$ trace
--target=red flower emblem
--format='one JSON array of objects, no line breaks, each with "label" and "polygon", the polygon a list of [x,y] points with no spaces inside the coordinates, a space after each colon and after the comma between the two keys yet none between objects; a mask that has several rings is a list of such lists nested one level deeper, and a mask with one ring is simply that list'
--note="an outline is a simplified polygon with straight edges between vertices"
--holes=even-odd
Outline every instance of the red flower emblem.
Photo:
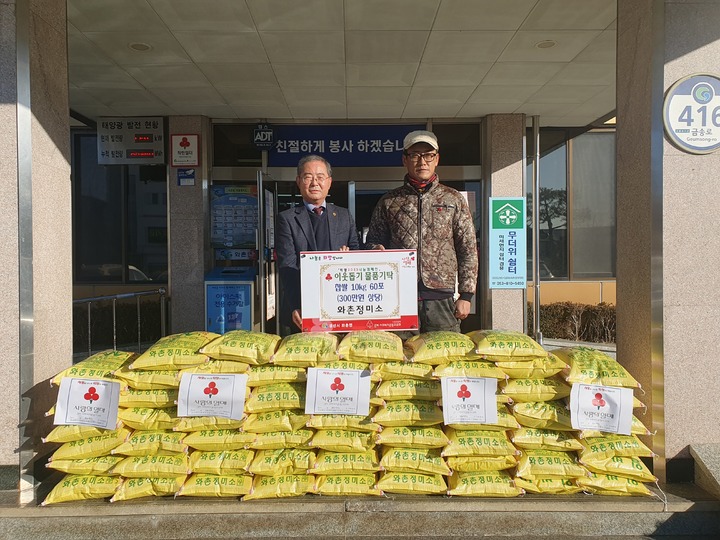
[{"label": "red flower emblem", "polygon": [[93,401],[96,401],[100,399],[100,395],[97,392],[95,387],[90,387],[86,393],[84,395],[84,399],[89,401],[91,405]]},{"label": "red flower emblem", "polygon": [[341,378],[339,377],[335,377],[333,382],[330,387],[331,389],[332,390],[336,392],[336,394],[340,392],[338,391],[343,391],[345,387],[342,383]]},{"label": "red flower emblem", "polygon": [[595,395],[595,399],[592,400],[592,402],[593,406],[597,406],[598,410],[606,405],[606,401],[603,398],[602,394],[600,393],[596,393]]},{"label": "red flower emblem", "polygon": [[466,398],[471,398],[471,393],[468,389],[467,385],[463,384],[462,384],[459,391],[457,392],[457,396],[463,400],[464,402]]},{"label": "red flower emblem", "polygon": [[214,395],[218,395],[219,390],[216,386],[216,382],[210,382],[206,388],[204,390],[204,394],[208,395],[211,399]]}]

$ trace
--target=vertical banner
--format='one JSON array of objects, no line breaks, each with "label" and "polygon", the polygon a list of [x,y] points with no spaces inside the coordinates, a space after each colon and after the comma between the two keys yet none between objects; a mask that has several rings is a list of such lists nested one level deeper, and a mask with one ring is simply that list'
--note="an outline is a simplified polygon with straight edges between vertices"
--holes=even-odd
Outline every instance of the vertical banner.
[{"label": "vertical banner", "polygon": [[630,388],[612,387],[579,383],[575,383],[572,387],[570,399],[571,424],[573,429],[584,430],[596,430],[604,432],[631,435],[633,397],[633,390]]},{"label": "vertical banner", "polygon": [[415,250],[368,251],[328,252],[301,252],[300,257],[302,300],[303,331],[349,332],[355,330],[414,330],[418,328],[417,302],[417,263]]},{"label": "vertical banner", "polygon": [[441,377],[441,384],[443,404],[443,416],[445,424],[494,424],[498,422],[496,397],[497,385],[497,380],[489,378],[455,377]]},{"label": "vertical banner", "polygon": [[361,415],[365,416],[369,414],[370,386],[370,370],[340,370],[316,368],[307,368],[307,375],[305,414],[332,414]]},{"label": "vertical banner", "polygon": [[178,417],[197,416],[214,416],[239,420],[243,418],[246,389],[248,376],[244,374],[208,374],[184,373],[181,379],[178,397]]},{"label": "vertical banner", "polygon": [[92,426],[107,429],[116,429],[120,386],[117,382],[66,377],[61,381],[55,409],[54,425],[77,425]]},{"label": "vertical banner", "polygon": [[488,272],[490,289],[526,289],[527,269],[525,207],[526,198],[492,197],[490,201],[489,267]]}]

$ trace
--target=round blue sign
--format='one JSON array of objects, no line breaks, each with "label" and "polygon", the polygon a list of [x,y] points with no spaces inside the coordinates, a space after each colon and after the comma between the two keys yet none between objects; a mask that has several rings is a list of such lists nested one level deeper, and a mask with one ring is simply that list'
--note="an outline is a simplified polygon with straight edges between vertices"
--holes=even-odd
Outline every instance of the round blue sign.
[{"label": "round blue sign", "polygon": [[679,80],[670,87],[665,96],[663,120],[666,134],[669,140],[680,149],[689,153],[698,154],[705,154],[710,153],[720,148],[720,78],[710,74],[694,74]]}]

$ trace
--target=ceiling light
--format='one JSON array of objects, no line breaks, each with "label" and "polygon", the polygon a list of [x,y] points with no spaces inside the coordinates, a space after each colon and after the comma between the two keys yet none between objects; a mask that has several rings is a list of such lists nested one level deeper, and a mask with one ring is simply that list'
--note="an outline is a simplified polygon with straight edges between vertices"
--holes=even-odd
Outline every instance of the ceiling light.
[{"label": "ceiling light", "polygon": [[541,49],[545,49],[554,47],[557,43],[553,40],[544,40],[535,44],[535,47]]},{"label": "ceiling light", "polygon": [[137,52],[144,52],[148,51],[152,49],[152,46],[149,44],[141,42],[133,42],[128,44],[128,47],[133,50]]}]

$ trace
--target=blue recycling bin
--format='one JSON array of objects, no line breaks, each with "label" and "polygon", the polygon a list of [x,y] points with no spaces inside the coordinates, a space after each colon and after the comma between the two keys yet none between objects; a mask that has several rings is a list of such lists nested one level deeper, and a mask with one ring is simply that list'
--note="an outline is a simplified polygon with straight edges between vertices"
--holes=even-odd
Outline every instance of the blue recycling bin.
[{"label": "blue recycling bin", "polygon": [[250,267],[218,267],[205,275],[205,322],[207,331],[223,334],[228,331],[241,329],[252,330],[254,326],[254,294],[256,271]]}]

